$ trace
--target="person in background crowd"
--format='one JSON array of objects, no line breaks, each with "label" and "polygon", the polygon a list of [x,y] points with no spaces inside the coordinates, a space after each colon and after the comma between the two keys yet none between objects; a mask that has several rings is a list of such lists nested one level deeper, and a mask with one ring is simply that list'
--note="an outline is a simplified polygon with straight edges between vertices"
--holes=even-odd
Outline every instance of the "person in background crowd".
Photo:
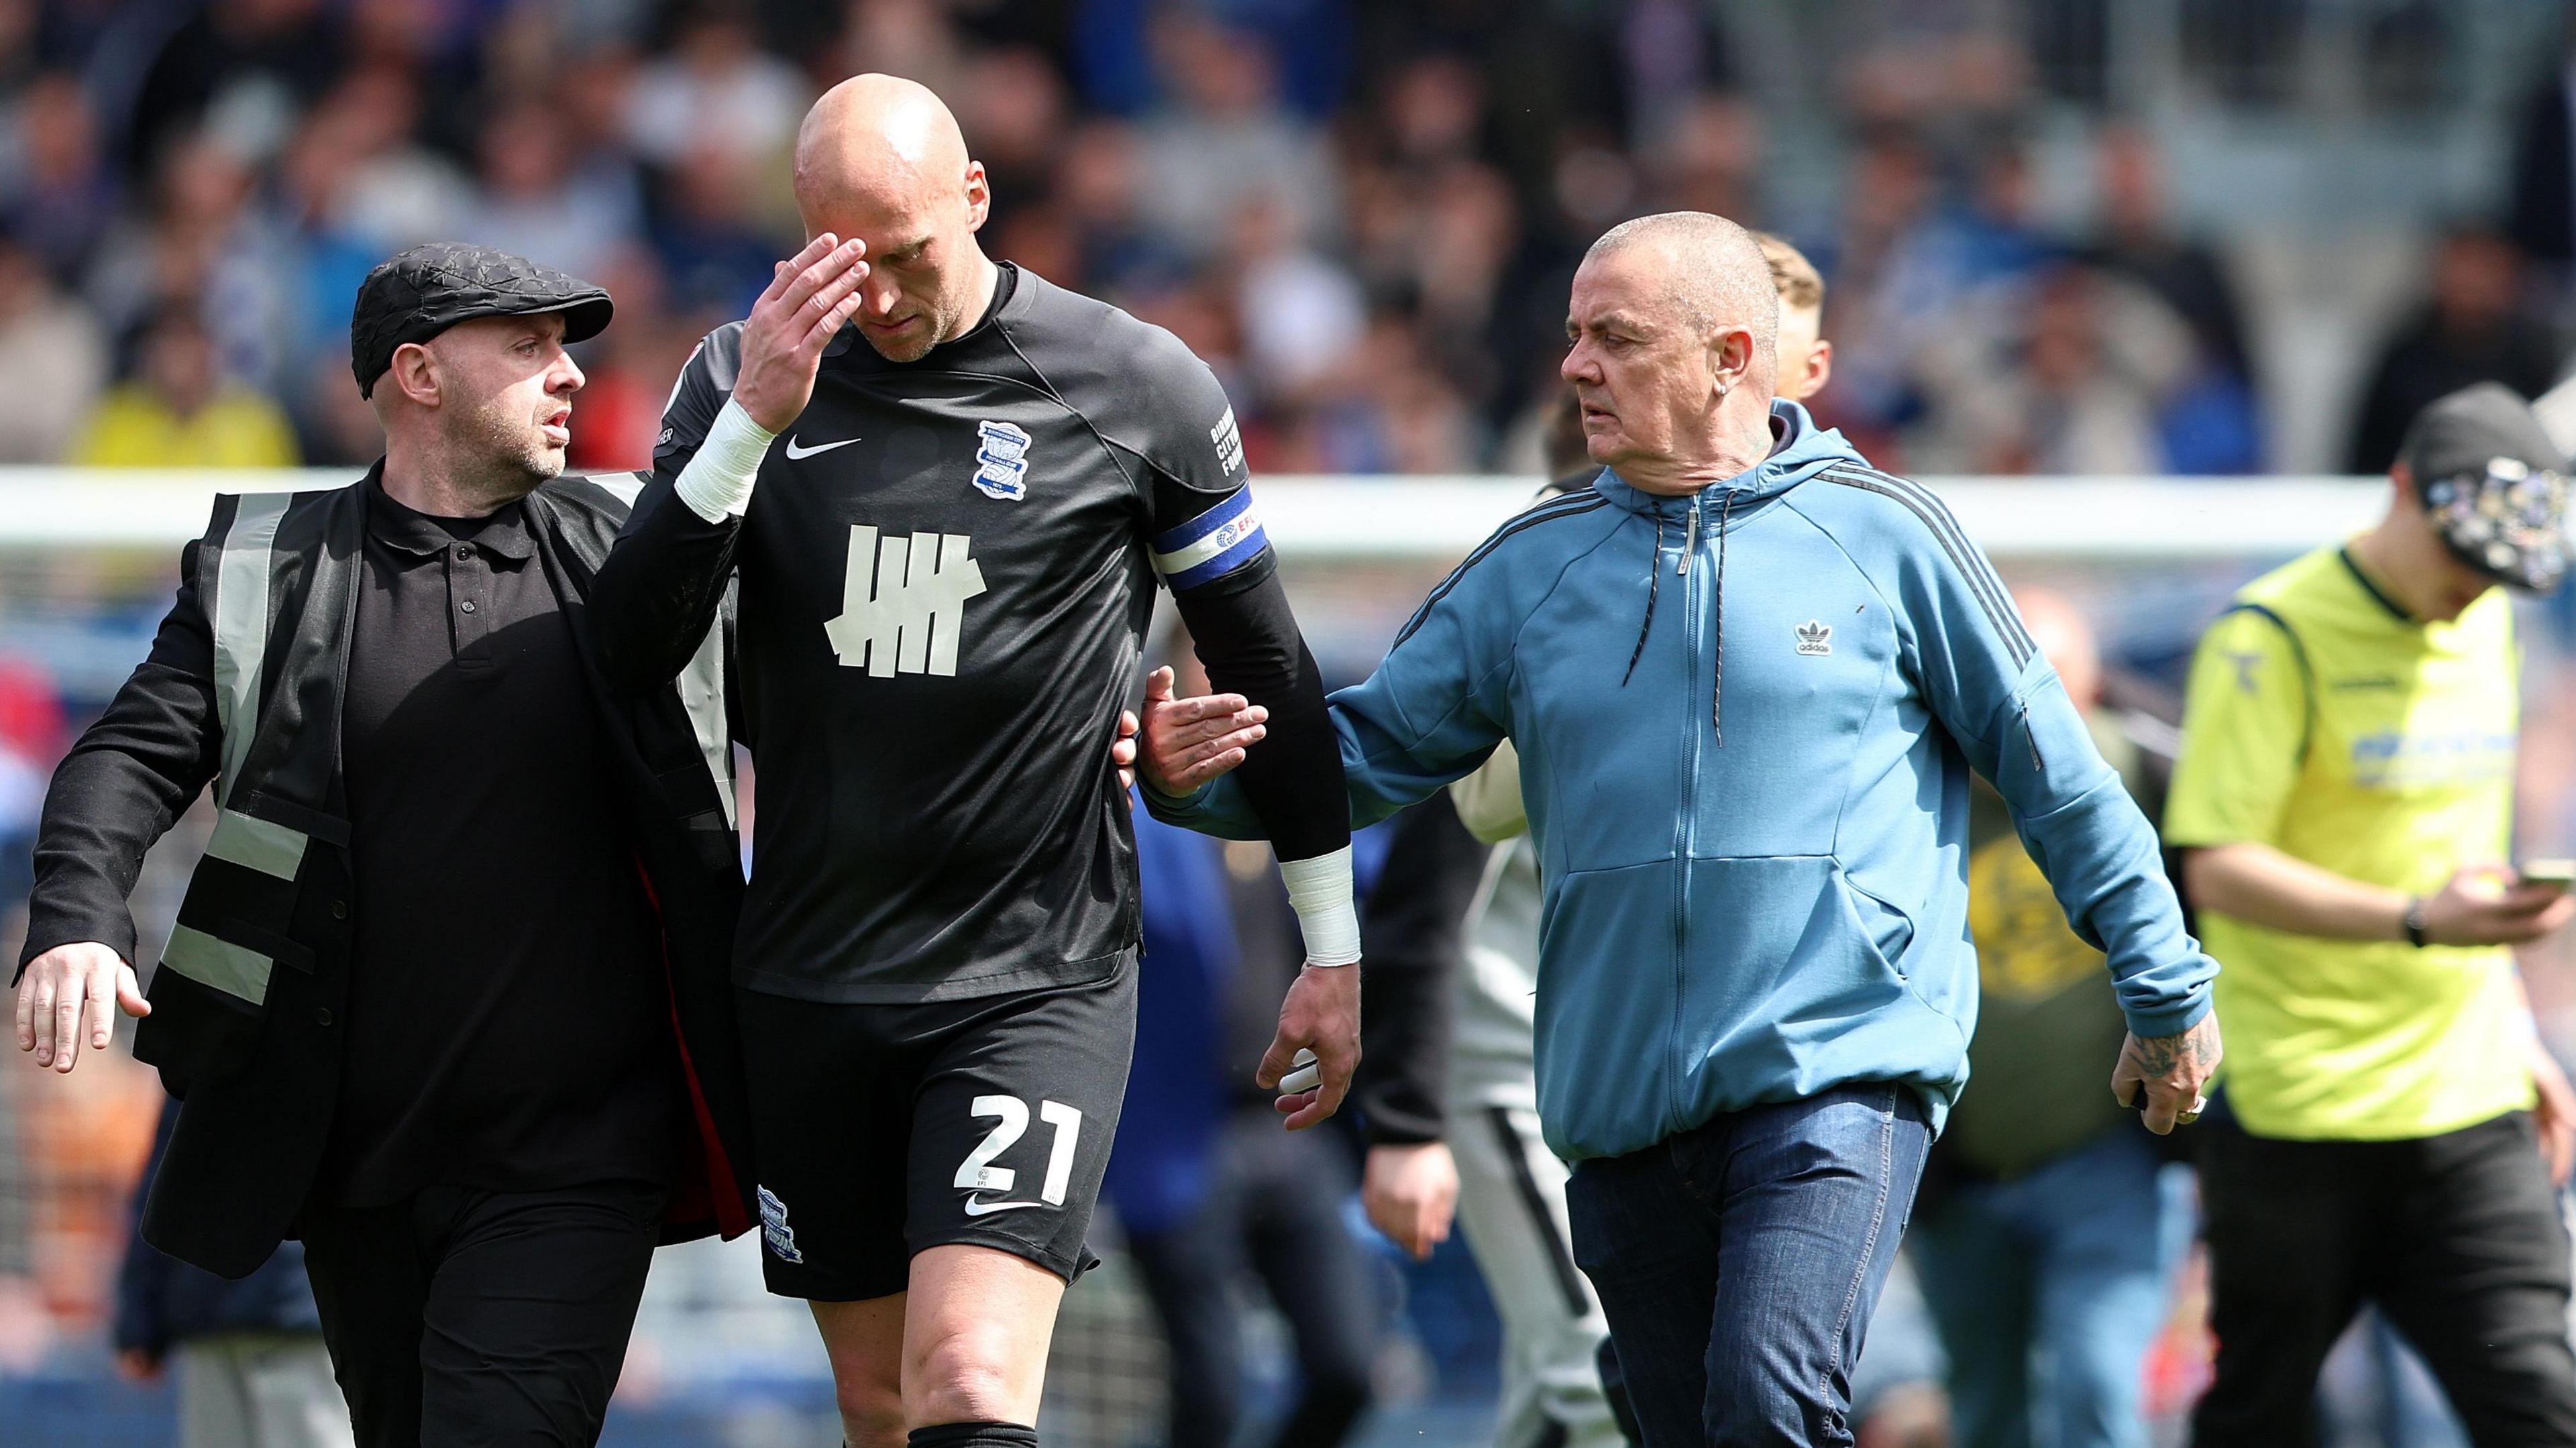
[{"label": "person in background crowd", "polygon": [[80,427],[66,460],[90,467],[293,467],[299,460],[292,426],[281,408],[265,396],[228,380],[222,373],[212,335],[190,309],[173,305],[154,315],[135,342],[135,377],[111,390]]},{"label": "person in background crowd", "polygon": [[1822,335],[1825,283],[1812,261],[1784,238],[1760,231],[1753,235],[1769,268],[1774,289],[1779,297],[1778,372],[1775,393],[1783,399],[1804,403],[1816,396],[1831,378],[1833,343]]},{"label": "person in background crowd", "polygon": [[2428,404],[2476,381],[2498,381],[2527,399],[2539,396],[2556,380],[2559,356],[2556,340],[2541,314],[2526,305],[2526,277],[2522,254],[2505,238],[2482,227],[2462,227],[2443,236],[2435,246],[2430,267],[2430,296],[2414,316],[2385,344],[2370,372],[2348,458],[2351,473],[2382,473],[2399,459],[2402,433]]},{"label": "person in background crowd", "polygon": [[[1567,1192],[1576,1257],[1600,1294],[1647,1445],[1851,1442],[1849,1383],[1933,1131],[1965,1076],[1963,1022],[1976,1003],[1956,857],[1970,760],[2011,799],[2083,934],[2104,944],[2130,1026],[2109,1085],[2142,1100],[2158,1133],[2196,1115],[2219,1048],[2207,990],[2214,968],[2189,939],[2147,823],[2113,778],[1979,556],[1927,493],[1874,470],[1773,390],[1779,300],[1757,243],[1722,217],[1677,212],[1624,223],[1596,241],[1574,281],[1564,374],[1581,399],[1594,488],[1533,508],[1506,526],[1435,590],[1371,679],[1331,702],[1357,824],[1382,818],[1482,766],[1504,736],[1517,740],[1548,920],[1535,1022],[1540,1112],[1548,1145],[1577,1164]],[[1258,830],[1231,775],[1193,786],[1203,710],[1149,700],[1142,763],[1157,814],[1217,834]],[[1687,719],[1678,754],[1632,744],[1670,734]]]},{"label": "person in background crowd", "polygon": [[2373,1303],[2425,1358],[2480,1448],[2576,1442],[2576,1360],[2568,1346],[2569,1244],[2556,1193],[2576,1144],[2576,1098],[2535,1033],[2509,947],[2554,933],[2576,913],[2564,878],[2528,878],[2509,865],[2521,675],[2508,590],[2547,593],[2568,568],[2565,458],[2524,402],[2499,383],[2464,388],[2426,406],[2405,432],[2383,521],[2347,544],[2320,549],[2247,585],[2199,642],[2166,825],[2212,950],[2226,964],[2218,990],[2232,1036],[2224,1084],[2200,1145],[2217,1353],[2214,1383],[2193,1416],[2198,1448],[2267,1448],[2309,1441],[2318,1366],[2363,1302]]},{"label": "person in background crowd", "polygon": [[299,1242],[287,1242],[247,1276],[233,1282],[176,1259],[147,1243],[141,1235],[142,1205],[168,1147],[181,1105],[173,1098],[164,1104],[150,1160],[133,1199],[132,1228],[119,1274],[113,1337],[120,1372],[133,1381],[151,1381],[175,1369],[179,1448],[349,1448],[353,1443],[349,1410],[335,1379]]},{"label": "person in background crowd", "polygon": [[[2187,1183],[2128,1111],[2095,1088],[2099,1056],[2117,1050],[2123,1024],[2097,950],[2067,929],[2045,877],[2017,833],[2004,799],[1981,781],[1972,787],[1969,844],[1970,923],[1978,953],[1981,1011],[1970,1049],[1971,1078],[1936,1148],[1908,1242],[1949,1357],[1953,1420],[1960,1448],[2147,1448],[2142,1399],[2144,1358],[2166,1319],[2171,1276],[2190,1229]],[[2103,706],[2103,669],[2089,623],[2053,593],[2016,594],[2024,621],[2085,718],[2095,744],[2142,807],[2155,810],[2145,754]]]},{"label": "person in background crowd", "polygon": [[0,232],[0,396],[10,404],[0,410],[0,463],[53,463],[61,460],[78,424],[89,414],[106,382],[108,355],[102,331],[92,314],[54,286],[37,257],[17,241]]},{"label": "person in background crowd", "polygon": [[1293,1396],[1263,1441],[1285,1448],[1329,1448],[1346,1440],[1370,1404],[1381,1314],[1361,1244],[1344,1225],[1343,1207],[1354,1185],[1348,1139],[1337,1130],[1282,1133],[1269,1094],[1256,1092],[1240,1070],[1241,1051],[1266,1046],[1280,990],[1301,962],[1285,895],[1261,851],[1234,849],[1139,814],[1136,825],[1144,949],[1154,963],[1139,978],[1138,1051],[1104,1185],[1172,1353],[1166,1448],[1224,1448],[1240,1439],[1249,1397],[1243,1287],[1256,1280],[1287,1324],[1297,1369]]}]

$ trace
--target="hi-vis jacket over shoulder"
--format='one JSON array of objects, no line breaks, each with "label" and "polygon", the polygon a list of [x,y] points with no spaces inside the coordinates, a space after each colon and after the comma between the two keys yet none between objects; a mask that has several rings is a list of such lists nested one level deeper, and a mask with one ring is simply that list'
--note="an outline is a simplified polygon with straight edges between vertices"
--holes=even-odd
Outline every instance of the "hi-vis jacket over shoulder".
[{"label": "hi-vis jacket over shoulder", "polygon": [[[178,597],[147,658],[57,771],[39,851],[24,962],[59,944],[97,940],[133,959],[136,935],[127,904],[145,850],[212,782],[217,820],[148,993],[154,1010],[139,1023],[134,1049],[186,1103],[144,1212],[144,1236],[170,1254],[231,1277],[252,1271],[289,1231],[320,1162],[339,1085],[351,946],[350,836],[341,771],[341,708],[360,586],[366,498],[362,484],[324,492],[219,496],[206,536],[186,548]],[[636,485],[627,474],[551,481],[525,500],[539,555],[579,648],[659,923],[698,1141],[666,1221],[667,1239],[748,1229],[752,1182],[727,965],[742,893],[723,673],[730,623],[723,619],[674,685],[637,697],[613,691],[596,670],[586,615],[590,583],[626,516]]]}]

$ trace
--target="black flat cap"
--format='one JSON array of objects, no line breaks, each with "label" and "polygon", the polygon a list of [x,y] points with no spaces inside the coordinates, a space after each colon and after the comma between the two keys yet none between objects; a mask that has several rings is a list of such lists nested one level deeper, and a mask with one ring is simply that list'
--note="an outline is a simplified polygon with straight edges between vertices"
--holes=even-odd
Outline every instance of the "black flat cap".
[{"label": "black flat cap", "polygon": [[605,289],[498,249],[463,243],[439,242],[415,246],[388,259],[371,270],[358,291],[351,322],[352,365],[362,396],[368,396],[400,346],[429,339],[460,322],[477,317],[563,313],[566,344],[594,337],[610,323],[614,305]]}]

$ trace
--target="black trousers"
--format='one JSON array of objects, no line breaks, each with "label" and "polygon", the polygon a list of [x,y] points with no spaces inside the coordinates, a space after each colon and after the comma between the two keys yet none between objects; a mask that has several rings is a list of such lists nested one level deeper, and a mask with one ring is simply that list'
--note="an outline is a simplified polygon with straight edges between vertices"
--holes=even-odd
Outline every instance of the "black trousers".
[{"label": "black trousers", "polygon": [[1368,1405],[1380,1312],[1364,1252],[1341,1222],[1342,1203],[1357,1185],[1343,1144],[1320,1131],[1286,1133],[1268,1106],[1240,1113],[1223,1129],[1210,1197],[1197,1214],[1162,1231],[1129,1234],[1129,1249],[1164,1327],[1171,1355],[1169,1448],[1224,1448],[1236,1438],[1243,1411],[1242,1327],[1236,1292],[1246,1269],[1260,1280],[1291,1329],[1300,1368],[1299,1394],[1287,1420],[1268,1441],[1276,1448],[1329,1448],[1344,1441]]},{"label": "black trousers", "polygon": [[434,1186],[399,1204],[368,1208],[308,1207],[303,1222],[307,1266],[328,1347],[362,1448],[531,1448],[595,1444],[623,1361],[668,1194],[660,1185],[606,1183],[541,1193],[502,1193]]},{"label": "black trousers", "polygon": [[2201,1176],[2212,1272],[2212,1328],[2218,1344],[2214,1383],[2193,1416],[2195,1448],[2296,1448],[2316,1441],[2315,1378],[2332,1344],[2366,1301],[2375,1305],[2424,1357],[2479,1448],[2576,1444],[2576,1356],[2569,1347],[2570,1245],[2529,1117],[2519,1112],[2434,1137],[2386,1142],[2288,1141],[2250,1136],[2220,1107],[2200,1124]]}]

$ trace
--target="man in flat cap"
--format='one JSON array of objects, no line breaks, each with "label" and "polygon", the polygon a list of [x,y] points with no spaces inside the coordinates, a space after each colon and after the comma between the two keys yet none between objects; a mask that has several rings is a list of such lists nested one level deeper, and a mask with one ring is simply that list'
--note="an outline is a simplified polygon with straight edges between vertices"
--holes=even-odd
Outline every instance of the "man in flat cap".
[{"label": "man in flat cap", "polygon": [[2509,591],[2547,593],[2568,569],[2566,463],[2522,398],[2491,382],[2441,397],[2415,418],[2391,473],[2392,499],[2382,523],[2344,544],[2321,549],[2247,585],[2202,638],[2190,683],[2185,747],[2171,788],[2164,833],[2184,856],[2229,1033],[2224,1077],[2200,1139],[2217,1351],[2215,1382],[2195,1414],[2195,1443],[2249,1448],[2310,1442],[2317,1371],[2361,1304],[2371,1303],[2422,1353],[2480,1447],[2576,1443],[2576,1361],[2569,1348],[2570,1254],[2553,1181],[2567,1178],[2576,1098],[2535,1032],[2510,948],[2554,933],[2576,915],[2563,863],[2510,865],[2520,675]]},{"label": "man in flat cap", "polygon": [[[208,532],[183,552],[179,591],[148,656],[59,768],[46,801],[16,1017],[19,1046],[58,1071],[109,1043],[113,1005],[142,1018],[134,1049],[184,1102],[144,1212],[144,1237],[168,1253],[231,1278],[253,1271],[284,1237],[301,1237],[327,1340],[362,1445],[595,1441],[656,1242],[747,1228],[754,1218],[727,959],[741,890],[718,628],[675,683],[645,695],[610,694],[593,667],[584,598],[628,507],[608,485],[561,475],[580,370],[564,349],[607,326],[612,302],[599,288],[499,251],[443,243],[402,252],[368,275],[352,316],[353,369],[387,432],[384,459],[336,491],[218,497]],[[211,782],[217,820],[145,999],[127,900],[145,851]]]}]

